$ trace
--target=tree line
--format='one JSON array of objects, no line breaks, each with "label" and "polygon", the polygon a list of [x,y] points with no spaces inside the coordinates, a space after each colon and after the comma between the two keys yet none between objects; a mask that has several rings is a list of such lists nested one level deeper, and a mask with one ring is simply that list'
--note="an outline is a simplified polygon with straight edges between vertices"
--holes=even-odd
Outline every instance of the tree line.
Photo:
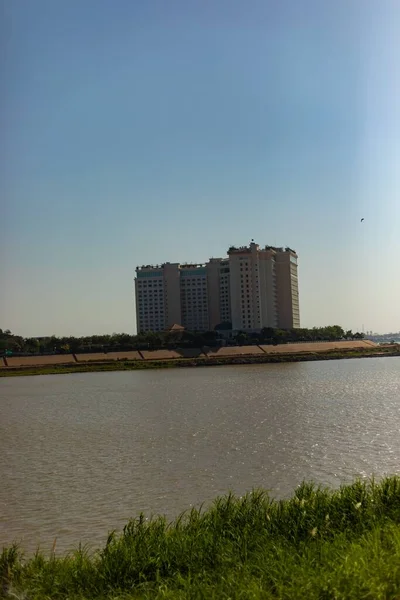
[{"label": "tree line", "polygon": [[193,348],[207,346],[260,344],[275,344],[303,342],[330,341],[360,339],[364,339],[364,334],[347,331],[337,325],[323,327],[288,329],[263,328],[260,333],[237,332],[232,338],[226,339],[221,331],[194,332],[185,330],[160,332],[148,332],[132,335],[125,333],[114,333],[110,335],[96,335],[80,337],[68,336],[60,337],[54,336],[35,338],[24,337],[12,334],[10,330],[0,330],[0,355],[25,354],[82,353],[151,349],[175,348],[179,347]]}]

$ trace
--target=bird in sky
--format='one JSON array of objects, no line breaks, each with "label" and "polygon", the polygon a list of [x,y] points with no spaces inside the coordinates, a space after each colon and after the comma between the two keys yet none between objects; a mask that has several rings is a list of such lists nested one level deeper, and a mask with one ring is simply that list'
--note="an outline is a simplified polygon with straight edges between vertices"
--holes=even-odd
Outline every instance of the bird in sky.
[{"label": "bird in sky", "polygon": [[365,221],[364,220],[364,218],[361,218],[361,222]]}]

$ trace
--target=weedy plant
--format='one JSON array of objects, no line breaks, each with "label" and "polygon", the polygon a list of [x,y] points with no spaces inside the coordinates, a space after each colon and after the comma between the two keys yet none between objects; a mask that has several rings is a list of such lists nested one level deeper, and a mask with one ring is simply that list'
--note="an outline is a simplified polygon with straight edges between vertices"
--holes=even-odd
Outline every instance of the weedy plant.
[{"label": "weedy plant", "polygon": [[254,491],[239,499],[231,494],[217,499],[207,511],[193,509],[172,523],[161,517],[148,521],[141,515],[127,524],[121,534],[111,533],[104,548],[96,553],[81,547],[69,555],[57,557],[53,549],[48,559],[40,553],[26,559],[16,545],[3,550],[0,560],[1,593],[3,598],[70,600],[147,598],[290,599],[357,599],[384,600],[400,598],[400,477],[390,477],[378,482],[357,481],[332,492],[304,482],[290,500],[274,501],[264,491]]}]

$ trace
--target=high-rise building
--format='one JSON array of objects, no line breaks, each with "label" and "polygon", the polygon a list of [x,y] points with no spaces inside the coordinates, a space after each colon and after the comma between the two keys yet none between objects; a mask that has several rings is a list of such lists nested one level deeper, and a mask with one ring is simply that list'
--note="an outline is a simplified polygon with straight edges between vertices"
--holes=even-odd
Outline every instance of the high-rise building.
[{"label": "high-rise building", "polygon": [[276,249],[275,260],[276,283],[277,297],[277,308],[278,326],[283,329],[300,328],[300,316],[299,301],[297,253],[289,248]]},{"label": "high-rise building", "polygon": [[228,259],[215,258],[211,258],[206,265],[208,301],[208,309],[209,329],[212,330],[219,324],[231,322],[231,306],[230,283],[230,268]]},{"label": "high-rise building", "polygon": [[[156,266],[147,265],[136,269],[135,289],[136,309],[136,320],[138,332],[143,331],[160,331],[164,330],[168,319],[166,312],[166,304],[165,302],[166,290],[164,274],[164,268],[158,265]],[[178,293],[178,300],[181,298]]]},{"label": "high-rise building", "polygon": [[274,327],[278,326],[277,311],[277,298],[275,276],[275,252],[271,249],[260,250],[258,245],[253,242],[247,247],[231,247],[228,251],[230,270],[230,285],[232,329],[237,330],[259,330],[265,327]]},{"label": "high-rise building", "polygon": [[249,246],[229,248],[227,258],[212,258],[205,264],[190,264],[166,263],[162,265],[137,267],[135,284],[137,331],[163,331],[178,323],[189,330],[198,331],[213,330],[218,324],[231,323],[233,330],[256,331],[265,327],[300,328],[297,264],[297,254],[289,248],[279,248],[268,246],[261,248],[252,241]]},{"label": "high-rise building", "polygon": [[162,265],[137,267],[135,283],[136,311],[137,331],[163,331],[178,323],[190,331],[205,331],[213,328],[223,321],[230,321],[229,271],[228,260],[212,259],[206,264],[190,264],[166,263]]},{"label": "high-rise building", "polygon": [[209,310],[206,265],[190,264],[192,265],[181,265],[180,270],[181,317],[180,321],[175,321],[190,331],[205,331],[209,329]]}]

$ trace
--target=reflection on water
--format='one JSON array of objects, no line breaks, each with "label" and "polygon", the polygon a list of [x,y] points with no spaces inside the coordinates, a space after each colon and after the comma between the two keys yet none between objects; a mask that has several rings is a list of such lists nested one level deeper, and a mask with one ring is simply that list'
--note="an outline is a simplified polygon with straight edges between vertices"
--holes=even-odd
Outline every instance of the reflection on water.
[{"label": "reflection on water", "polygon": [[123,526],[128,519],[142,511],[151,514],[165,513],[172,518],[185,509],[231,490],[239,494],[260,486],[270,489],[275,496],[288,495],[303,478],[334,486],[358,476],[400,472],[400,359],[385,358],[289,364],[107,373],[97,373],[0,379],[0,545],[22,540],[24,548],[31,552],[39,544],[48,551],[56,536],[58,550],[70,549],[80,542],[96,545],[103,543],[109,530]]}]

